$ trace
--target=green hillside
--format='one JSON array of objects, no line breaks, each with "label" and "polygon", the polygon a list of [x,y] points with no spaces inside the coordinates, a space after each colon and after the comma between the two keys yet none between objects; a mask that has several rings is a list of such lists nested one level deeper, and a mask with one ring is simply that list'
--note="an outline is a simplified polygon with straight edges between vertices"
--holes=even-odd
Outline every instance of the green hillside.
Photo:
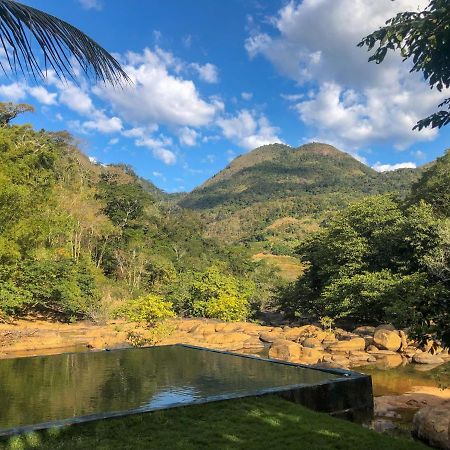
[{"label": "green hillside", "polygon": [[180,200],[179,204],[186,208],[200,211],[207,225],[207,237],[220,237],[229,242],[240,241],[265,242],[264,249],[284,253],[297,243],[299,239],[325,217],[327,212],[343,208],[351,201],[363,196],[387,192],[395,192],[403,196],[420,174],[419,170],[406,169],[381,174],[360,162],[351,156],[327,144],[313,143],[294,148],[279,143],[261,147],[235,159],[223,170],[208,180],[202,185]]}]

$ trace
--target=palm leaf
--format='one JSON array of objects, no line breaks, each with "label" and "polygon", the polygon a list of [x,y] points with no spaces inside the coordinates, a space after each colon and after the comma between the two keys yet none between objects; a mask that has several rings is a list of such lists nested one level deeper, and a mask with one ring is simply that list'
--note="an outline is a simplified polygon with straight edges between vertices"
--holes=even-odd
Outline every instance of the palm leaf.
[{"label": "palm leaf", "polygon": [[[60,19],[36,9],[11,0],[0,0],[0,50],[2,46],[8,63],[14,73],[21,72],[25,77],[30,75],[34,78],[44,78],[47,74],[48,69],[53,69],[59,78],[74,78],[74,59],[88,77],[114,85],[120,85],[124,82],[130,82],[129,78],[122,68],[119,62],[97,43],[75,27]],[[37,58],[35,52],[36,42],[42,51],[43,61]],[[6,71],[0,62],[2,69]]]}]

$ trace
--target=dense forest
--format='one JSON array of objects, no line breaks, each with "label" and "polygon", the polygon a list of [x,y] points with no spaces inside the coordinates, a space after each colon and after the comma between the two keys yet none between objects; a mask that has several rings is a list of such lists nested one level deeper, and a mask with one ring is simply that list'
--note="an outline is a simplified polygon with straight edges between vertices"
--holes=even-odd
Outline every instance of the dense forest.
[{"label": "dense forest", "polygon": [[322,225],[321,230],[305,239],[297,249],[297,253],[308,268],[296,282],[283,291],[278,301],[280,310],[291,315],[316,319],[325,317],[330,319],[349,318],[360,323],[392,322],[398,327],[410,327],[420,338],[435,334],[450,343],[450,150],[445,155],[437,160],[412,187],[407,197],[402,199],[392,194],[370,196],[351,204]]},{"label": "dense forest", "polygon": [[[263,301],[268,294],[267,279],[276,279],[264,265],[250,261],[243,246],[221,246],[218,242],[203,237],[202,224],[197,214],[165,201],[166,196],[150,183],[141,179],[127,166],[93,164],[74,144],[70,134],[33,131],[31,125],[17,126],[9,123],[14,116],[27,109],[22,105],[2,105],[0,112],[3,125],[0,129],[0,317],[36,313],[74,320],[85,317],[100,321],[110,316],[123,302],[152,293],[161,303],[163,294],[173,300],[173,308],[178,313],[221,317],[224,313],[217,305],[217,297],[224,303],[241,302],[234,318],[247,318],[254,304]],[[210,300],[215,305],[208,307],[199,304]],[[258,287],[258,299],[253,298]]]}]

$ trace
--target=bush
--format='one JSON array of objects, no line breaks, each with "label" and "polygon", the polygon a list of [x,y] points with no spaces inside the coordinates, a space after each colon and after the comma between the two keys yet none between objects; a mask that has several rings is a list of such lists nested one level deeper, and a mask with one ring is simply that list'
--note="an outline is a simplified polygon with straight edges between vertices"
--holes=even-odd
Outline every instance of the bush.
[{"label": "bush", "polygon": [[166,300],[161,296],[153,294],[150,294],[128,301],[117,310],[116,315],[132,322],[145,322],[150,325],[154,325],[157,323],[175,316],[172,303]]},{"label": "bush", "polygon": [[218,319],[224,321],[243,321],[247,319],[249,312],[249,303],[247,299],[238,297],[234,295],[222,294],[217,297],[213,298],[205,304],[205,309],[206,317]]}]

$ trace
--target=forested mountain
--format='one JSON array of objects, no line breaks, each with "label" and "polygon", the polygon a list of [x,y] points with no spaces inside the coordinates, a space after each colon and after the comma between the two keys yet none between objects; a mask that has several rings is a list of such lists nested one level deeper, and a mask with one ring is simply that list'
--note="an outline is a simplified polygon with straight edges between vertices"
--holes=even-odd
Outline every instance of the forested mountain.
[{"label": "forested mountain", "polygon": [[266,249],[281,253],[289,252],[306,232],[317,227],[318,222],[323,219],[328,212],[343,208],[351,201],[366,195],[393,192],[403,196],[420,175],[420,170],[406,169],[385,173],[379,173],[349,155],[327,144],[311,143],[294,148],[281,144],[274,144],[260,147],[233,160],[230,165],[180,200],[179,204],[186,208],[199,211],[207,224],[207,236],[220,237],[228,241],[266,241]]}]

